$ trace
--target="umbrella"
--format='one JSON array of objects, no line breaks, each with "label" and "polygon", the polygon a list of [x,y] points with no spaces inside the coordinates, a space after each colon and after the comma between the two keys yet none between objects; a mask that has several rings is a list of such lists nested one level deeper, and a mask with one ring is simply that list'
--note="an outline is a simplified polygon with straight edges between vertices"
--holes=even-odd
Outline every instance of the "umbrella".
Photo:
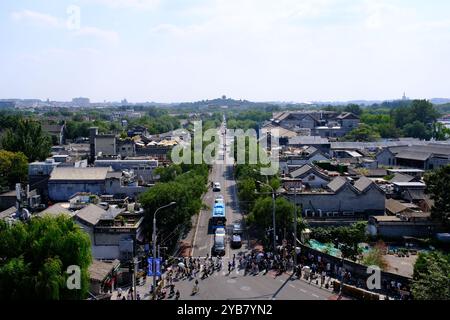
[{"label": "umbrella", "polygon": [[185,268],[185,264],[181,262],[177,265],[181,268]]}]

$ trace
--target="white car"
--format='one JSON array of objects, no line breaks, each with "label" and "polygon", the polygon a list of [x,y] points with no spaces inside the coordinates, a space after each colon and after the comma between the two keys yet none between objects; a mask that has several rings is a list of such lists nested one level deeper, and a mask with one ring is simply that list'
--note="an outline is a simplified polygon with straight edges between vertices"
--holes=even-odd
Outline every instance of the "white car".
[{"label": "white car", "polygon": [[213,186],[213,191],[216,192],[220,192],[221,190],[221,186],[219,182],[215,182]]},{"label": "white car", "polygon": [[216,205],[218,203],[224,203],[224,197],[221,195],[219,195],[215,200]]},{"label": "white car", "polygon": [[217,228],[215,231],[215,235],[218,236],[225,236],[226,234],[225,228],[221,227]]}]

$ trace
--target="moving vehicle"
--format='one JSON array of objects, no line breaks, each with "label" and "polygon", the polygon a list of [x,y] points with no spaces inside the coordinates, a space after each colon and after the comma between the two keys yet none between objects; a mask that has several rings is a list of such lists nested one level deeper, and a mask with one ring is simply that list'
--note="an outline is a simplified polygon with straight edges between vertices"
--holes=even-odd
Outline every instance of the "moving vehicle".
[{"label": "moving vehicle", "polygon": [[221,190],[221,186],[219,182],[215,182],[213,186],[213,192],[220,192]]},{"label": "moving vehicle", "polygon": [[216,229],[220,227],[225,228],[226,223],[225,204],[223,203],[216,203],[214,206],[212,213],[211,222],[213,229]]},{"label": "moving vehicle", "polygon": [[241,236],[237,234],[234,234],[232,237],[231,244],[230,244],[232,248],[237,248],[235,249],[242,247],[242,243]]},{"label": "moving vehicle", "polygon": [[214,244],[212,248],[212,255],[219,256],[224,256],[225,254],[225,236],[221,235],[216,235],[214,238]]},{"label": "moving vehicle", "polygon": [[218,236],[225,236],[226,234],[225,228],[223,227],[218,227],[215,231],[215,235]]},{"label": "moving vehicle", "polygon": [[220,195],[216,197],[215,201],[216,205],[218,203],[224,203],[224,197],[221,195]]},{"label": "moving vehicle", "polygon": [[243,229],[241,225],[242,224],[236,223],[238,224],[233,224],[233,228],[232,233],[237,235],[241,235],[243,233]]}]

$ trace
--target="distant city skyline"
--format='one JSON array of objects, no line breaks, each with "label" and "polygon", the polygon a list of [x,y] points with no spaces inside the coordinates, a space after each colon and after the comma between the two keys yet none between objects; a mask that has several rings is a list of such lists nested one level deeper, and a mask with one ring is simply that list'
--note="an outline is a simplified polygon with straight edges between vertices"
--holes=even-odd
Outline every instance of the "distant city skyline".
[{"label": "distant city skyline", "polygon": [[376,100],[398,100],[405,91],[408,98],[450,98],[448,83],[450,65],[450,2],[445,0],[426,1],[412,0],[192,0],[81,0],[43,1],[20,0],[0,3],[0,39],[2,46],[0,53],[0,99],[16,98],[20,99],[35,98],[43,100],[70,101],[77,97],[88,97],[93,102],[114,101],[175,103],[213,99],[224,94],[232,98],[260,102],[278,101],[285,102]]}]

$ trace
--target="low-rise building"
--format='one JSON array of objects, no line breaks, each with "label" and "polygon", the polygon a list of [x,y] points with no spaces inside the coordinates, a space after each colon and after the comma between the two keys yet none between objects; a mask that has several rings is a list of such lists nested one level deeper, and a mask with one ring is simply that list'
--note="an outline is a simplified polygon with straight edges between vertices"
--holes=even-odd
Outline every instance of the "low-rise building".
[{"label": "low-rise building", "polygon": [[309,190],[313,189],[324,188],[329,184],[332,179],[327,173],[313,165],[306,164],[298,169],[291,172],[288,174],[289,179],[293,179],[300,180],[305,190]]},{"label": "low-rise building", "polygon": [[123,159],[101,159],[95,161],[95,167],[111,167],[115,171],[132,171],[136,174],[137,178],[145,184],[153,183],[154,179],[153,174],[153,170],[158,167],[158,160],[147,157],[140,157],[142,158],[134,157]]},{"label": "low-rise building", "polygon": [[435,144],[431,143],[427,145],[423,145],[403,146],[386,148],[379,152],[376,156],[379,165],[400,167],[409,168],[414,168],[424,170],[433,170],[450,164],[450,144]]},{"label": "low-rise building", "polygon": [[111,206],[106,210],[94,204],[90,204],[76,212],[74,218],[75,220],[91,238],[92,254],[95,259],[106,260],[120,259],[121,260],[128,260],[134,256],[137,243],[144,240],[143,227],[143,215],[130,212],[125,208],[119,208],[115,206]]},{"label": "low-rise building", "polygon": [[[373,215],[384,215],[385,211],[385,194],[373,181],[365,177],[361,177],[356,181],[340,176],[332,180],[325,188],[315,189],[304,189],[296,195],[296,205],[302,208],[302,213],[305,218],[315,218],[366,217]],[[290,201],[294,202],[294,196],[293,192],[286,192],[285,195]]]},{"label": "low-rise building", "polygon": [[140,193],[144,192],[148,188],[139,186],[136,177],[132,172],[120,171],[121,172],[113,171],[111,167],[91,167],[85,168],[63,167],[58,167],[52,171],[48,184],[49,196],[52,201],[67,201],[78,193],[90,193],[96,195],[109,195],[136,198]]}]

